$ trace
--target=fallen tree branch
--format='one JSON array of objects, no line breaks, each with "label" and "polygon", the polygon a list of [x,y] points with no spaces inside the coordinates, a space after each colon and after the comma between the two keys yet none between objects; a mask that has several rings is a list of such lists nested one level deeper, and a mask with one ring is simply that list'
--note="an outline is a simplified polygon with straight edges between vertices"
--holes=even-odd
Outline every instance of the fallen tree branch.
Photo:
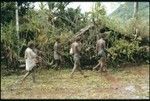
[{"label": "fallen tree branch", "polygon": [[94,24],[91,24],[83,28],[75,34],[75,36],[69,40],[71,41],[78,37],[82,35],[91,28],[94,27]]}]

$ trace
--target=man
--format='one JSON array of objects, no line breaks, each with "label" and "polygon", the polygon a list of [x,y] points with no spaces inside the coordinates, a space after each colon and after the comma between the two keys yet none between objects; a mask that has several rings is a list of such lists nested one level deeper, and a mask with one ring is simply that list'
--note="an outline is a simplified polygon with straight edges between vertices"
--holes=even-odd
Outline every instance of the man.
[{"label": "man", "polygon": [[74,66],[71,73],[71,78],[73,78],[73,75],[76,69],[82,74],[80,75],[84,75],[82,76],[86,77],[82,71],[80,65],[80,56],[81,58],[80,54],[81,50],[81,45],[80,38],[78,38],[75,40],[76,41],[71,44],[70,54],[73,55],[74,62]]},{"label": "man", "polygon": [[[19,83],[17,82],[21,81],[20,84],[22,84],[25,80],[27,77],[28,76],[31,74],[32,74],[33,83],[35,83],[35,79],[34,68],[38,62],[37,60],[37,56],[33,51],[34,45],[31,41],[30,43],[29,41],[27,49],[25,51],[25,57],[24,55],[25,59],[25,64],[26,68],[25,66],[27,72],[21,80],[20,79],[18,80],[7,88],[12,87],[15,85],[17,84],[15,83]],[[12,91],[12,88],[11,89]]]},{"label": "man", "polygon": [[60,70],[61,59],[61,55],[60,51],[61,51],[60,39],[58,38],[57,38],[55,43],[54,46],[54,59],[55,67],[56,71],[59,67]]},{"label": "man", "polygon": [[38,62],[37,60],[37,56],[33,50],[34,46],[35,45],[31,42],[29,42],[28,45],[28,47],[25,51],[25,55],[26,69],[27,73],[25,75],[22,80],[22,82],[26,79],[28,75],[32,74],[32,78],[34,83],[35,83],[35,79],[34,68]]},{"label": "man", "polygon": [[97,41],[96,46],[96,52],[98,55],[98,60],[99,58],[98,62],[100,62],[92,69],[94,70],[99,67],[99,71],[103,70],[101,71],[107,71],[106,66],[106,50],[105,52],[106,48],[106,43],[104,39],[104,34],[103,34],[99,37],[101,38]]}]

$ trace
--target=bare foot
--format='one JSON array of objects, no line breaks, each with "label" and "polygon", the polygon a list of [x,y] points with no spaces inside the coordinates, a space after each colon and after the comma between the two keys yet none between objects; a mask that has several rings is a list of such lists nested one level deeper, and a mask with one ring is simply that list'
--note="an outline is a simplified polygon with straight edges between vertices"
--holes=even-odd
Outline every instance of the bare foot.
[{"label": "bare foot", "polygon": [[108,70],[107,69],[103,69],[103,72],[108,72]]},{"label": "bare foot", "polygon": [[35,79],[34,81],[33,79],[33,83],[36,83]]},{"label": "bare foot", "polygon": [[86,75],[84,75],[84,78],[89,77]]},{"label": "bare foot", "polygon": [[101,71],[102,70],[98,70],[99,74]]},{"label": "bare foot", "polygon": [[73,79],[73,76],[70,76],[71,79]]},{"label": "bare foot", "polygon": [[97,69],[93,68],[92,71],[95,71]]}]

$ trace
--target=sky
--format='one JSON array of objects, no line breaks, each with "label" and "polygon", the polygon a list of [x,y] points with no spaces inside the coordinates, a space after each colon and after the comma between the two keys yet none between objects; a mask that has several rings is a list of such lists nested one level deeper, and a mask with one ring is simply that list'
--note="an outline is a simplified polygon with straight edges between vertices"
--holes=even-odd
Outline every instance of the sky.
[{"label": "sky", "polygon": [[[78,8],[76,7],[80,6],[81,10],[82,13],[87,12],[92,10],[92,6],[93,6],[95,2],[72,2],[66,7]],[[107,15],[108,15],[113,12],[113,11],[119,7],[119,5],[125,3],[123,2],[101,2],[101,3],[105,8]],[[37,9],[39,9],[39,4],[41,3],[37,2],[35,4],[35,9],[39,10]],[[47,6],[45,2],[44,1],[45,7],[46,8],[48,8],[48,4]]]},{"label": "sky", "polygon": [[[95,2],[72,2],[74,3],[70,3],[69,7],[74,7],[75,8],[79,6],[79,4],[81,8],[81,12],[85,12],[90,11],[92,10],[92,6],[93,6]],[[119,7],[120,3],[121,3],[121,4],[125,2],[102,2],[101,3],[105,8],[107,15],[108,15],[114,11],[115,9]]]}]

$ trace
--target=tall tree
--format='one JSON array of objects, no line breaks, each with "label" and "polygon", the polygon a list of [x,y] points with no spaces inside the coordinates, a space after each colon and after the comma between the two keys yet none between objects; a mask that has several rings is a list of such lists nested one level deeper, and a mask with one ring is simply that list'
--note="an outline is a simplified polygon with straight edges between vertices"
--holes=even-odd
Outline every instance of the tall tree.
[{"label": "tall tree", "polygon": [[19,40],[19,21],[18,8],[18,3],[16,1],[16,13],[15,11],[16,15],[16,29],[17,37]]},{"label": "tall tree", "polygon": [[133,17],[136,19],[138,19],[138,12],[139,4],[140,3],[136,2],[134,4],[134,10]]},{"label": "tall tree", "polygon": [[[135,22],[137,22],[138,18],[138,12],[139,4],[140,3],[136,2],[134,4],[134,10],[133,17],[135,18]],[[138,32],[137,23],[134,24],[136,24],[134,28],[135,36],[135,40],[138,36]]]},{"label": "tall tree", "polygon": [[4,25],[9,23],[14,20],[15,20],[15,16],[14,18],[15,14],[15,2],[1,2],[1,24]]},{"label": "tall tree", "polygon": [[[17,42],[19,42],[19,21],[18,8],[18,2],[16,2],[16,13],[15,11],[16,17],[16,30]],[[19,56],[19,51],[17,53]],[[17,45],[18,47],[19,50],[19,45]]]}]

